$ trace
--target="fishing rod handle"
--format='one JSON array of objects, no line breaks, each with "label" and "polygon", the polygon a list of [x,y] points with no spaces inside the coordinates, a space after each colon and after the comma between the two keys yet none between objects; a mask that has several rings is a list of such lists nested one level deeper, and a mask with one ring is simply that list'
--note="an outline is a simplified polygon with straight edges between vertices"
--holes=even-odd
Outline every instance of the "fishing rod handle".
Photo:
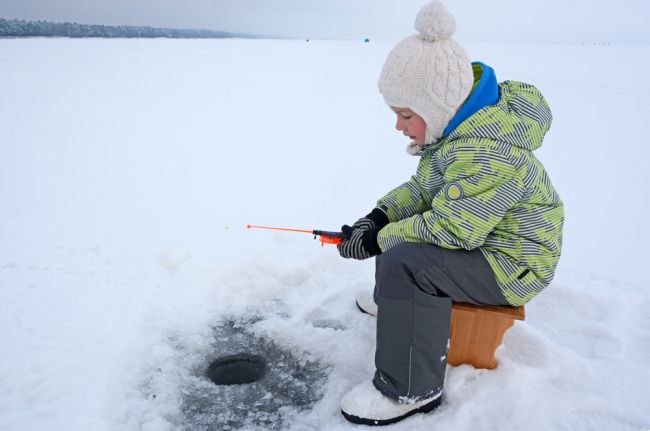
[{"label": "fishing rod handle", "polygon": [[318,230],[314,230],[313,233],[315,235],[329,237],[333,238],[348,239],[350,238],[350,234],[348,234],[341,232],[335,232]]}]

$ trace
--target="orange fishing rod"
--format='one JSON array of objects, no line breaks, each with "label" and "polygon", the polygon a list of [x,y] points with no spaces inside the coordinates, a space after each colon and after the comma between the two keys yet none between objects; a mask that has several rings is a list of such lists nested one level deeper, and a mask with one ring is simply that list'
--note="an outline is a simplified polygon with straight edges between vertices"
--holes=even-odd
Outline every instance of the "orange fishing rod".
[{"label": "orange fishing rod", "polygon": [[327,243],[328,244],[341,244],[344,240],[349,239],[349,235],[342,232],[332,232],[320,230],[306,230],[286,228],[279,227],[259,226],[249,224],[245,227],[248,229],[260,229],[275,230],[292,232],[305,233],[313,234],[315,240],[318,236],[322,246]]}]

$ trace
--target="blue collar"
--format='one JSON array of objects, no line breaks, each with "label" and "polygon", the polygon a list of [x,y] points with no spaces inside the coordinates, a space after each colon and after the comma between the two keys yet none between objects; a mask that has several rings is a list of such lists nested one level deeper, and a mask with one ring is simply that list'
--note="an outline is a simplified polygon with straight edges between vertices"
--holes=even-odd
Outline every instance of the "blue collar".
[{"label": "blue collar", "polygon": [[452,133],[460,124],[483,107],[496,104],[499,99],[499,89],[494,70],[490,67],[480,62],[473,62],[472,67],[474,75],[474,88],[469,97],[456,114],[450,121],[443,133],[443,138]]}]

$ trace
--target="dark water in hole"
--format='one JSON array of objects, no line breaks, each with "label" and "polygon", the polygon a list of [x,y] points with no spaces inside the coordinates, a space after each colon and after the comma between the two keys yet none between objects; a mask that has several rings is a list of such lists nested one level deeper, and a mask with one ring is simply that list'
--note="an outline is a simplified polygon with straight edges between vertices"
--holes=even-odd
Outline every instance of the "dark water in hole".
[{"label": "dark water in hole", "polygon": [[[293,416],[309,408],[323,396],[319,390],[325,382],[327,370],[325,365],[312,361],[308,361],[271,341],[255,336],[245,329],[251,322],[229,321],[214,329],[215,341],[213,347],[213,354],[205,359],[205,363],[193,371],[196,378],[192,378],[190,387],[183,389],[183,399],[182,412],[185,420],[181,429],[192,430],[228,431],[233,430],[279,430],[286,429]],[[236,385],[216,385],[207,378],[207,369],[214,360],[222,356],[238,354],[244,352],[261,356],[265,361],[265,372],[261,379],[252,383]]]},{"label": "dark water in hole", "polygon": [[247,353],[240,353],[233,355],[227,355],[218,358],[209,365],[206,372],[207,377],[215,384],[221,385],[240,384],[248,384],[259,380],[264,376],[266,369],[266,362],[261,356]]}]

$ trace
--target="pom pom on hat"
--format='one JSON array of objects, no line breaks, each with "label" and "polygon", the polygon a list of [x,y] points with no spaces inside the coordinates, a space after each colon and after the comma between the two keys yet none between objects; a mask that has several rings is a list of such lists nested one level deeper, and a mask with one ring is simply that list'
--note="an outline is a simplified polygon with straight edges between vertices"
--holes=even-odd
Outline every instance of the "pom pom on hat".
[{"label": "pom pom on hat", "polygon": [[419,32],[422,39],[432,42],[451,38],[455,31],[455,21],[453,17],[439,0],[435,0],[421,8],[416,17],[415,24],[415,29]]}]

